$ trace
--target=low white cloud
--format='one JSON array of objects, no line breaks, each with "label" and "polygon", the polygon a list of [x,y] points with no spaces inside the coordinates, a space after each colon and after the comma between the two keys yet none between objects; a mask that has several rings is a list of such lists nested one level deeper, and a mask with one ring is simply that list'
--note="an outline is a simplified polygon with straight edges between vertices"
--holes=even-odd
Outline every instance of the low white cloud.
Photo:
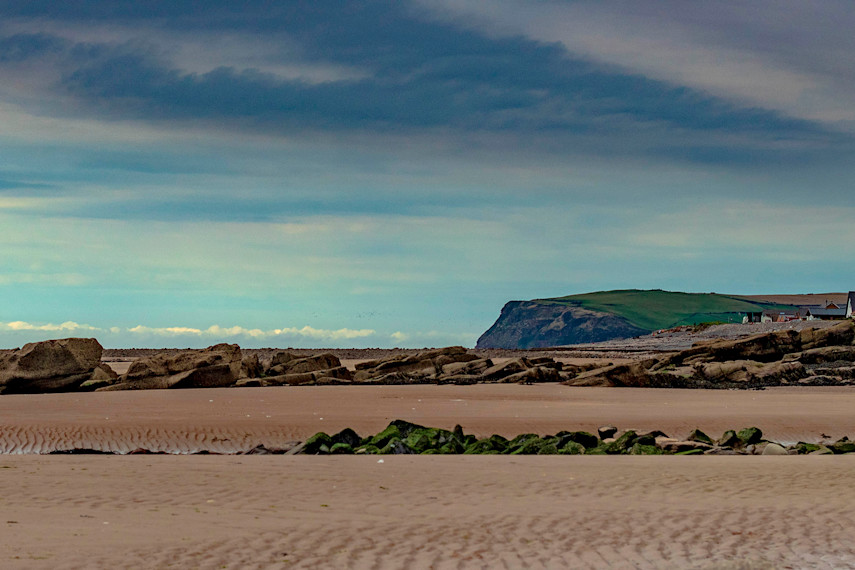
[{"label": "low white cloud", "polygon": [[316,329],[308,326],[298,329],[294,328],[278,329],[273,331],[277,336],[281,335],[285,336],[294,335],[317,339],[336,340],[362,338],[374,335],[376,331],[372,329],[360,329],[356,330],[344,328],[335,330]]},{"label": "low white cloud", "polygon": [[127,329],[128,332],[143,335],[152,335],[169,337],[174,336],[192,336],[216,338],[235,337],[247,337],[255,339],[269,339],[293,337],[299,337],[320,340],[336,341],[363,338],[374,335],[376,331],[372,329],[353,329],[343,328],[334,330],[326,329],[319,329],[308,326],[300,328],[293,327],[267,330],[257,329],[250,329],[239,326],[225,327],[218,325],[213,325],[205,329],[178,326],[170,327],[150,327],[141,325]]},{"label": "low white cloud", "polygon": [[390,335],[391,339],[396,342],[403,342],[409,339],[411,337],[408,334],[400,331],[396,331]]},{"label": "low white cloud", "polygon": [[202,334],[202,330],[194,328],[184,327],[149,327],[141,325],[137,325],[136,327],[129,328],[128,332],[142,334],[170,336],[185,335],[198,335]]},{"label": "low white cloud", "polygon": [[46,323],[48,324],[35,324],[24,321],[13,321],[9,322],[0,322],[0,330],[5,331],[32,331],[55,332],[98,331],[102,331],[103,329],[86,324],[81,324],[71,321],[67,321],[60,324]]}]

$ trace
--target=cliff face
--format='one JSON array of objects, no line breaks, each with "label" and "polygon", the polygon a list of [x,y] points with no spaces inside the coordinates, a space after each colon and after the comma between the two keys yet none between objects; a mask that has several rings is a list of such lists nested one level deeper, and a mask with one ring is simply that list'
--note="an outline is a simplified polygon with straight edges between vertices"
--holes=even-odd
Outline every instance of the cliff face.
[{"label": "cliff face", "polygon": [[504,306],[498,319],[477,341],[476,348],[503,348],[520,349],[535,348],[601,341],[639,336],[651,332],[631,324],[625,318],[611,314],[571,306],[524,301],[511,301]]}]

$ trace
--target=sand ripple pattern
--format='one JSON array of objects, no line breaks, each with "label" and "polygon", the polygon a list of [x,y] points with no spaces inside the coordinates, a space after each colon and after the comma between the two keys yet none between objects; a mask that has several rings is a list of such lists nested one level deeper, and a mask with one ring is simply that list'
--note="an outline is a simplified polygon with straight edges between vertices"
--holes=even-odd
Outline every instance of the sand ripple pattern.
[{"label": "sand ripple pattern", "polygon": [[855,568],[855,519],[851,507],[855,498],[855,460],[844,457],[561,457],[388,457],[384,459],[351,457],[182,457],[178,456],[70,457],[7,456],[0,460],[0,508],[8,519],[0,551],[0,566],[15,568],[342,568],[365,569],[408,568],[462,569],[477,568],[696,568],[700,569]]},{"label": "sand ripple pattern", "polygon": [[126,454],[138,449],[176,454],[191,454],[205,451],[213,453],[230,454],[248,450],[260,445],[289,448],[296,441],[283,431],[264,429],[231,429],[218,426],[195,426],[190,424],[173,428],[161,428],[137,424],[111,427],[64,425],[56,426],[32,425],[0,425],[0,454],[39,454],[76,449],[84,449],[121,454]]}]

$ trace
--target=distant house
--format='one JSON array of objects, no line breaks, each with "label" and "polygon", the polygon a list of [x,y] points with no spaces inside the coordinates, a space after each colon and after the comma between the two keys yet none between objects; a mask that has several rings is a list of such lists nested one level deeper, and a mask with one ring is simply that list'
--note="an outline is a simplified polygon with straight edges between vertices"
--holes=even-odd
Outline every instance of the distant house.
[{"label": "distant house", "polygon": [[845,318],[847,315],[847,308],[821,308],[813,308],[809,309],[811,318],[822,320],[839,320]]},{"label": "distant house", "polygon": [[758,323],[762,322],[763,311],[748,311],[743,313],[743,318],[742,320],[743,324],[752,323]]},{"label": "distant house", "polygon": [[768,309],[763,311],[760,322],[787,322],[801,320],[804,318],[802,309],[796,310],[770,310]]}]

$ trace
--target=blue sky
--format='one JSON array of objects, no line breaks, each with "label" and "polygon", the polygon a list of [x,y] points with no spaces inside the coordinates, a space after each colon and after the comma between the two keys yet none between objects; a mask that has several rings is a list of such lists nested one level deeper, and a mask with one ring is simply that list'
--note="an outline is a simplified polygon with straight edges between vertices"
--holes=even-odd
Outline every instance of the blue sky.
[{"label": "blue sky", "polygon": [[90,2],[0,2],[0,347],[65,336],[95,336],[106,346],[204,346],[225,340],[247,346],[336,347],[473,345],[506,301],[618,288],[654,288],[751,294],[843,291],[855,288],[855,206],[852,199],[855,161],[855,11],[849,2],[764,1],[708,3],[469,0],[334,2]]}]

